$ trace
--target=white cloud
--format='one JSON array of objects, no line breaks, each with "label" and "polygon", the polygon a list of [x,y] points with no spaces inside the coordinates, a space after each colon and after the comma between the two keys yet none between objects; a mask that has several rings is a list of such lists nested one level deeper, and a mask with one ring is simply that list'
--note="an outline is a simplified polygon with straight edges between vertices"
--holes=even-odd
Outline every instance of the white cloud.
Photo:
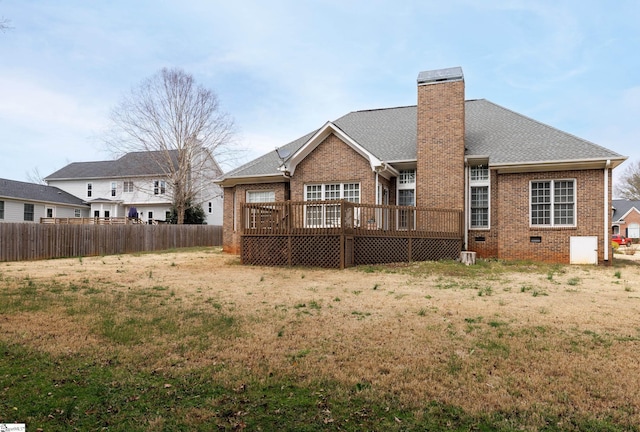
[{"label": "white cloud", "polygon": [[0,115],[0,119],[16,124],[27,125],[44,131],[53,128],[67,128],[85,131],[93,130],[102,126],[105,112],[101,107],[97,107],[68,93],[39,85],[36,78],[26,78],[5,72],[0,74]]}]

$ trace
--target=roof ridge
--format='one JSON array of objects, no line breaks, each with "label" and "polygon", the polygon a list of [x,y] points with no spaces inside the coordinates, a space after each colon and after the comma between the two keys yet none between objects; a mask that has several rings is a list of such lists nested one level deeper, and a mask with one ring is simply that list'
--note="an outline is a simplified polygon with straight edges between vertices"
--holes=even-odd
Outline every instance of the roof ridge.
[{"label": "roof ridge", "polygon": [[411,108],[418,106],[414,104],[415,105],[406,105],[390,107],[379,108],[369,109],[365,109],[352,111],[347,114],[346,115],[354,113],[366,112],[379,111],[390,110],[394,109]]}]

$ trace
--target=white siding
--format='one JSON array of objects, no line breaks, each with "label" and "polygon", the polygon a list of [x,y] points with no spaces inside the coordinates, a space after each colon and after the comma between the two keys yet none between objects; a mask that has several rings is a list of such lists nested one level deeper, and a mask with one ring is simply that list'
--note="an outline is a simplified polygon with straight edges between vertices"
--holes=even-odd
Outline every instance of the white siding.
[{"label": "white siding", "polygon": [[[173,199],[170,186],[167,181],[164,194],[154,194],[154,181],[162,179],[158,177],[135,177],[137,178],[53,180],[49,181],[48,184],[59,188],[86,201],[90,201],[98,199],[120,201],[119,203],[111,203],[103,202],[91,203],[91,211],[86,212],[91,218],[96,210],[100,212],[100,217],[104,217],[104,211],[108,209],[111,217],[120,217],[127,216],[130,207],[136,207],[137,211],[143,216],[143,220],[147,220],[148,211],[152,211],[154,219],[165,220],[165,212],[170,210]],[[203,184],[194,204],[200,204],[205,212],[207,225],[222,225],[223,217],[223,194],[220,186],[213,183],[213,179],[222,173],[212,163],[210,175],[202,176],[200,180],[193,179]],[[124,192],[124,182],[133,182],[133,192]],[[111,196],[111,182],[116,181],[116,196]],[[87,197],[87,183],[92,183],[92,197]],[[211,202],[211,214],[209,210],[209,202]],[[67,217],[58,215],[56,217]]]},{"label": "white siding", "polygon": [[81,208],[81,217],[89,217],[89,208],[68,206],[60,204],[56,204],[40,203],[27,201],[11,200],[2,197],[1,201],[4,201],[4,219],[0,219],[0,223],[5,222],[25,222],[24,217],[24,205],[25,203],[34,205],[34,216],[33,221],[26,221],[29,222],[39,223],[41,218],[46,217],[46,208],[54,208],[54,217],[64,218],[69,217],[75,217],[75,208]]},{"label": "white siding", "polygon": [[[116,201],[122,201],[124,206],[140,204],[150,204],[154,203],[161,204],[171,203],[172,200],[168,183],[166,185],[166,189],[165,194],[154,195],[153,181],[160,178],[127,178],[123,179],[77,180],[53,180],[48,182],[50,186],[54,186],[80,198],[89,201],[97,199],[104,199]],[[132,181],[134,185],[133,192],[124,192],[124,181]],[[116,181],[116,196],[111,196],[111,185],[112,181]],[[92,183],[92,196],[87,198],[87,184]]]}]

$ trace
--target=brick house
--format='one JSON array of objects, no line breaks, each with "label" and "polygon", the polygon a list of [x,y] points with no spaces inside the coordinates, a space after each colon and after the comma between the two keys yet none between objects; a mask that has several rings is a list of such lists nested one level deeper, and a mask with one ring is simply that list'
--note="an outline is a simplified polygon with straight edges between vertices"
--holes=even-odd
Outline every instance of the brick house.
[{"label": "brick house", "polygon": [[626,237],[632,238],[635,244],[640,243],[640,201],[634,200],[613,200],[612,203],[613,208],[612,225],[612,230],[614,234],[620,234]]},{"label": "brick house", "polygon": [[[417,216],[407,224],[405,208],[445,209],[460,212],[464,224],[458,248],[476,252],[478,256],[569,263],[604,263],[610,261],[611,172],[627,158],[614,152],[484,100],[465,100],[464,79],[461,67],[419,73],[417,81],[417,105],[352,112],[272,152],[256,159],[224,175],[218,182],[224,189],[224,250],[234,253],[240,253],[250,218],[243,210],[249,202],[303,202],[305,224],[323,228],[331,218],[327,206],[321,215],[315,201],[343,200],[355,204],[355,216],[363,216],[364,205],[391,206],[397,216],[392,225],[376,223],[379,234],[392,229],[397,238],[399,228],[419,230]],[[386,211],[380,207],[370,216],[353,219],[354,226],[361,227]]]}]

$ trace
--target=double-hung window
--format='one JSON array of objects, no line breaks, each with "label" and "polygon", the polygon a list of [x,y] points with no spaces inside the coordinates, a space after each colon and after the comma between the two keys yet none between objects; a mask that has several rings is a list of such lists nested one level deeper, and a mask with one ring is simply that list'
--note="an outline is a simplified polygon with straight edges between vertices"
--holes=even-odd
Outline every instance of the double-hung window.
[{"label": "double-hung window", "polygon": [[[260,206],[250,208],[247,217],[247,228],[256,229],[254,228],[264,227],[272,217],[274,211],[273,206]],[[264,190],[260,191],[247,191],[246,200],[247,203],[270,203],[275,202],[275,192],[271,190]]]},{"label": "double-hung window", "polygon": [[24,221],[34,221],[34,204],[29,204],[25,203],[24,206],[24,213],[23,217]]},{"label": "double-hung window", "polygon": [[111,182],[111,196],[114,197],[117,195],[117,183],[115,182]]},{"label": "double-hung window", "polygon": [[470,228],[475,229],[487,229],[490,225],[489,211],[490,205],[490,179],[488,167],[480,165],[481,166],[472,166],[470,172]]},{"label": "double-hung window", "polygon": [[4,201],[0,201],[0,220],[3,219],[4,219]]},{"label": "double-hung window", "polygon": [[154,195],[162,195],[166,193],[166,182],[163,180],[155,180],[154,183],[154,190],[153,188]]},{"label": "double-hung window", "polygon": [[[337,184],[312,184],[306,185],[305,192],[305,201],[309,202],[316,201],[335,201],[343,199],[353,203],[360,203],[360,183],[339,183]],[[326,204],[309,204],[305,205],[305,221],[307,227],[340,227],[340,204]]]},{"label": "double-hung window", "polygon": [[555,180],[531,181],[530,186],[530,220],[531,226],[554,227],[572,227],[576,225],[575,180],[570,179],[566,180]]},{"label": "double-hung window", "polygon": [[92,197],[92,183],[87,183],[87,197]]},{"label": "double-hung window", "polygon": [[134,184],[133,181],[124,181],[123,186],[123,192],[128,193],[134,192],[133,191]]}]

